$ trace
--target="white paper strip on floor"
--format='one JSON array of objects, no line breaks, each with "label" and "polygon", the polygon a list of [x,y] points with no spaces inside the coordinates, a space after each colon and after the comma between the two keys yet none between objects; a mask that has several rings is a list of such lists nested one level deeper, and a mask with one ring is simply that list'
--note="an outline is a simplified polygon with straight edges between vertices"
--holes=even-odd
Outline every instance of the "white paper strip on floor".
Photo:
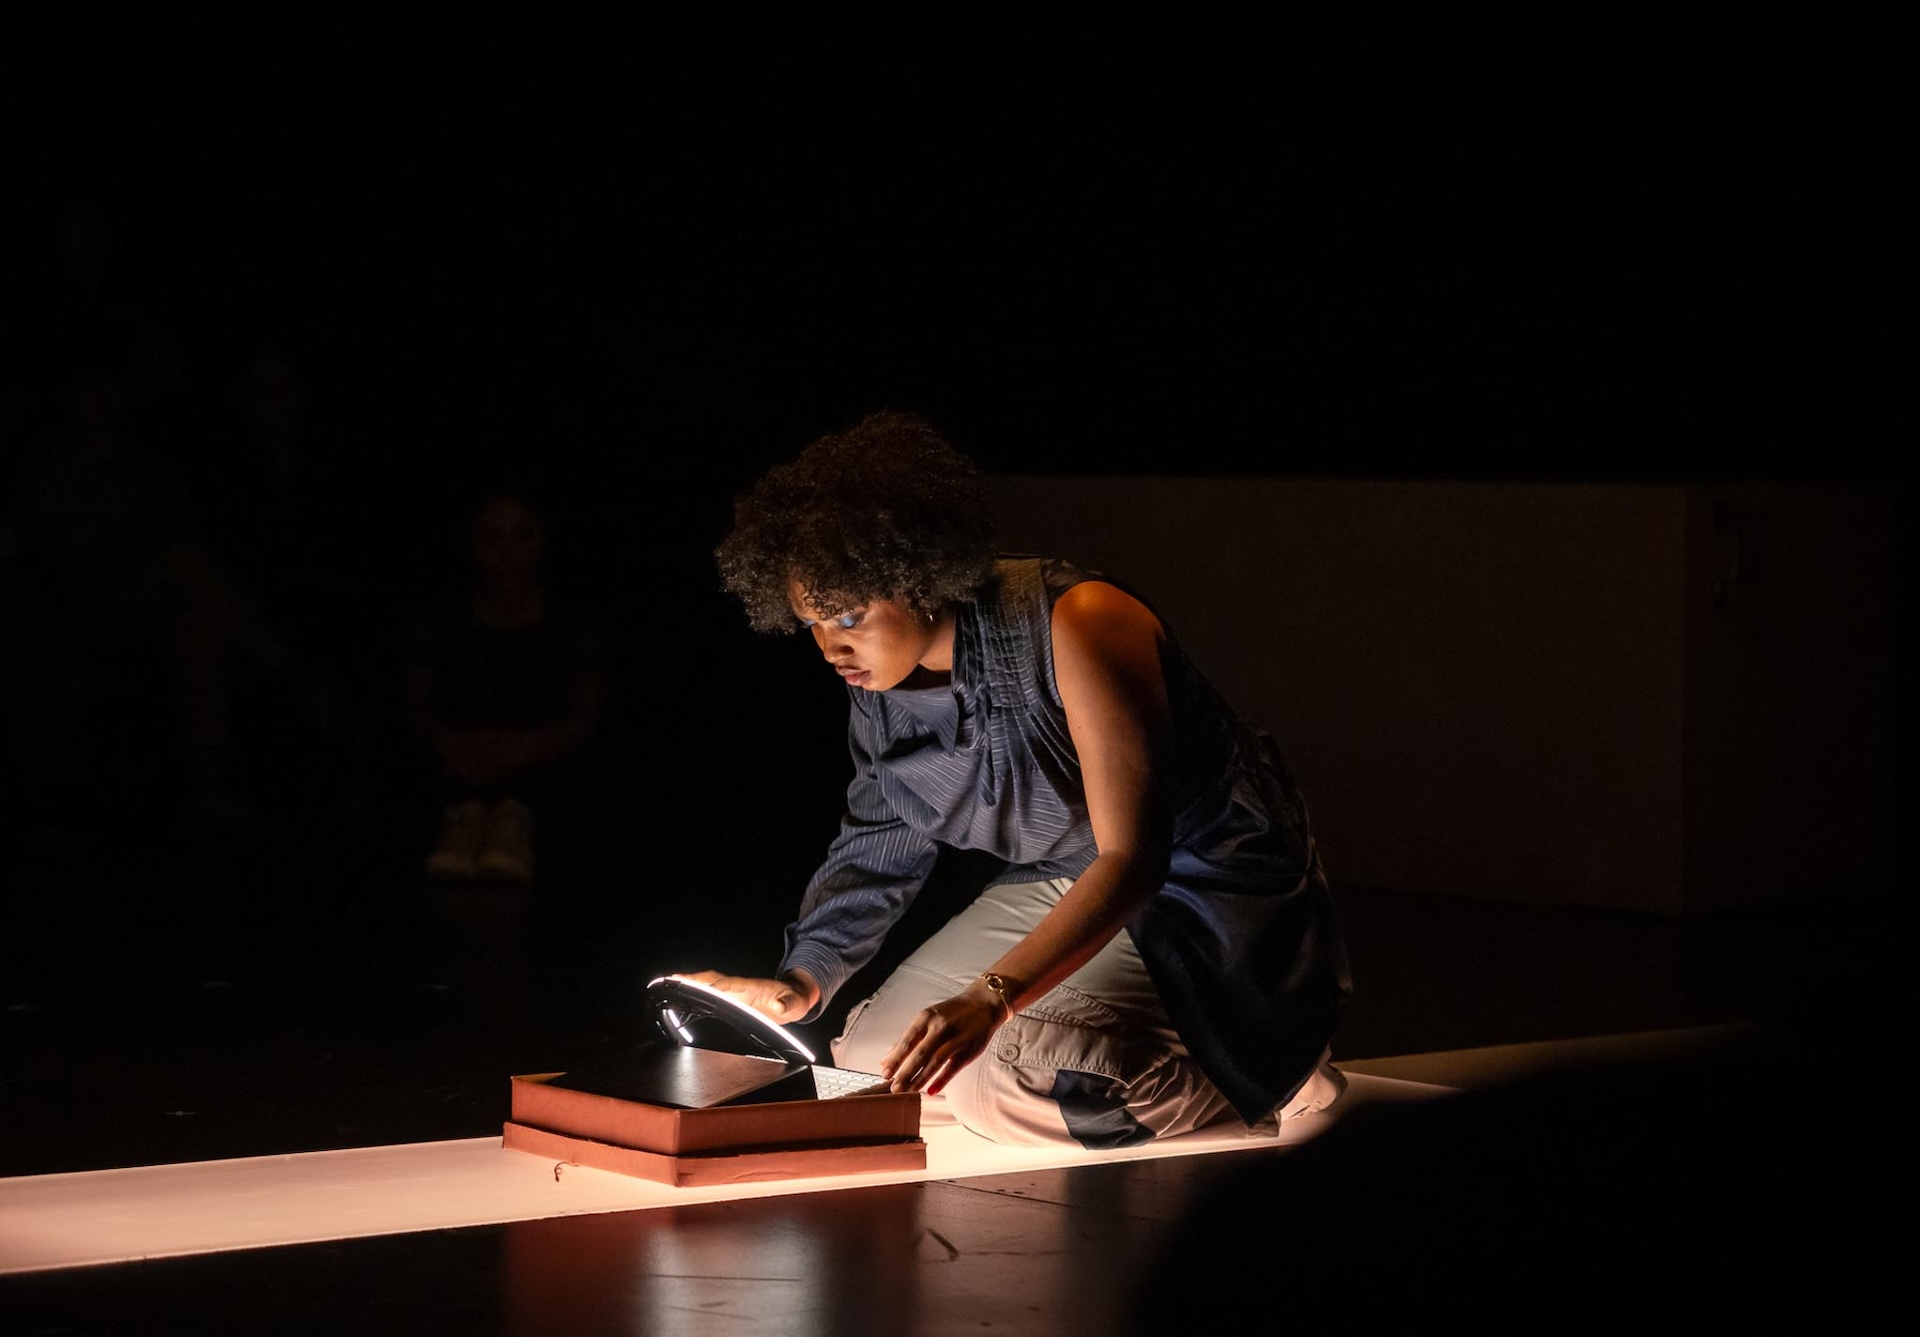
[{"label": "white paper strip on floor", "polygon": [[931,1101],[922,1119],[927,1151],[925,1168],[732,1185],[674,1187],[507,1150],[493,1137],[0,1179],[0,1274],[333,1240],[905,1182],[929,1181],[1293,1144],[1306,1141],[1354,1106],[1371,1101],[1427,1098],[1448,1088],[1352,1074],[1346,1094],[1332,1110],[1283,1124],[1280,1136],[1245,1134],[1237,1125],[1111,1151],[1000,1146],[965,1131]]}]

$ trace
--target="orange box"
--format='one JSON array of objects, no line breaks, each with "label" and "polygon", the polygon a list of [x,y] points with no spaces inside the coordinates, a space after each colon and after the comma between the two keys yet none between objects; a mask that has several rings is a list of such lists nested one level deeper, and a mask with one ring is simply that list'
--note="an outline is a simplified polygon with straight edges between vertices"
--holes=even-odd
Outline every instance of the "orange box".
[{"label": "orange box", "polygon": [[509,1148],[671,1184],[712,1184],[925,1167],[926,1149],[920,1135],[921,1095],[911,1092],[763,1101],[690,1108],[667,1106],[552,1085],[558,1072],[511,1077],[510,1117],[503,1129],[504,1144]]},{"label": "orange box", "polygon": [[509,1121],[503,1129],[503,1146],[556,1161],[576,1164],[677,1186],[708,1186],[904,1169],[925,1169],[927,1144],[921,1138],[816,1142],[740,1148],[678,1155],[668,1155],[581,1138]]}]

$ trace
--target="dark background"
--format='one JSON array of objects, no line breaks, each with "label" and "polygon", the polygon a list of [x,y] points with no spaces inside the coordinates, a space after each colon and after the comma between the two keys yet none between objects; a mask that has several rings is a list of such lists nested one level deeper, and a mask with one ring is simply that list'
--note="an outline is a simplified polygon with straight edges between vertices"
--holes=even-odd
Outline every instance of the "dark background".
[{"label": "dark background", "polygon": [[1265,26],[1147,12],[1130,23],[782,20],[746,9],[678,22],[556,20],[514,6],[423,7],[375,18],[316,6],[15,5],[6,21],[12,312],[22,318],[59,268],[59,227],[82,201],[113,219],[119,293],[171,327],[198,370],[214,376],[257,341],[282,342],[385,490],[419,487],[480,449],[536,451],[592,491],[705,508],[805,437],[884,402],[928,411],[993,470],[1580,478],[1827,475],[1871,468],[1896,404],[1892,338],[1900,282],[1902,95],[1881,33],[1858,19],[1652,19],[1583,6],[1293,17]]},{"label": "dark background", "polygon": [[[1070,20],[955,12],[903,21],[709,8],[701,20],[607,20],[488,5],[355,13],[287,5],[25,5],[0,18],[6,121],[4,432],[9,459],[54,417],[63,373],[104,346],[141,353],[152,448],[363,739],[368,764],[316,798],[312,775],[340,740],[262,704],[248,718],[256,825],[244,840],[208,849],[180,816],[153,702],[135,665],[89,706],[84,781],[57,785],[17,759],[8,768],[8,1000],[23,1061],[101,1033],[180,1084],[180,1108],[209,1106],[206,1046],[246,1055],[234,1085],[386,1089],[387,1125],[338,1111],[315,1140],[447,1135],[413,1066],[540,1070],[631,1032],[634,978],[655,967],[761,969],[840,806],[842,701],[800,644],[751,636],[710,565],[734,492],[813,436],[886,404],[925,412],[991,472],[1658,481],[1904,477],[1895,319],[1907,278],[1902,111],[1887,38],[1847,17],[1685,19],[1584,5],[1196,20],[1162,10]],[[557,575],[601,609],[613,640],[613,699],[575,809],[542,827],[543,876],[529,898],[448,903],[417,875],[430,821],[397,720],[398,647],[409,617],[448,574],[463,490],[500,463],[535,471],[554,499]],[[270,352],[300,385],[301,481],[284,516],[270,511],[249,415],[250,370]],[[236,1109],[154,1152],[89,1143],[55,1162],[286,1147]],[[13,598],[45,593],[8,469],[6,563]],[[352,1065],[392,1064],[387,1083],[351,1077],[340,1036],[385,1029],[387,1049],[352,1048]],[[493,1112],[462,1089],[445,1097],[482,1132]],[[261,1064],[307,1027],[298,1062]]]}]

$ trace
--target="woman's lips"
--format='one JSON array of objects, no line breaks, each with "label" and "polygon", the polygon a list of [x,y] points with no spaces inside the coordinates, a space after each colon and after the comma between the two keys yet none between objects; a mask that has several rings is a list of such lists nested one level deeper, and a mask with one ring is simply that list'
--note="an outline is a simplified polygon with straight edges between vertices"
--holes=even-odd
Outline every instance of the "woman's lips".
[{"label": "woman's lips", "polygon": [[836,671],[849,685],[859,687],[864,686],[870,677],[869,671],[848,667],[836,667]]}]

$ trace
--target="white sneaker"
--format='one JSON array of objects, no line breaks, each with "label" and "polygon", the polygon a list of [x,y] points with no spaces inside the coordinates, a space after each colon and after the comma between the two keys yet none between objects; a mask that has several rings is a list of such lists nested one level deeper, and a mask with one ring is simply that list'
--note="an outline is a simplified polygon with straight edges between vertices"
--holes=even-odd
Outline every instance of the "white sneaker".
[{"label": "white sneaker", "polygon": [[487,813],[480,848],[475,861],[479,876],[506,880],[526,881],[531,879],[533,866],[532,818],[527,806],[518,800],[508,799],[495,803]]},{"label": "white sneaker", "polygon": [[477,874],[477,859],[481,846],[485,808],[477,799],[448,806],[437,842],[425,861],[425,871],[431,878],[452,880],[473,879]]}]

